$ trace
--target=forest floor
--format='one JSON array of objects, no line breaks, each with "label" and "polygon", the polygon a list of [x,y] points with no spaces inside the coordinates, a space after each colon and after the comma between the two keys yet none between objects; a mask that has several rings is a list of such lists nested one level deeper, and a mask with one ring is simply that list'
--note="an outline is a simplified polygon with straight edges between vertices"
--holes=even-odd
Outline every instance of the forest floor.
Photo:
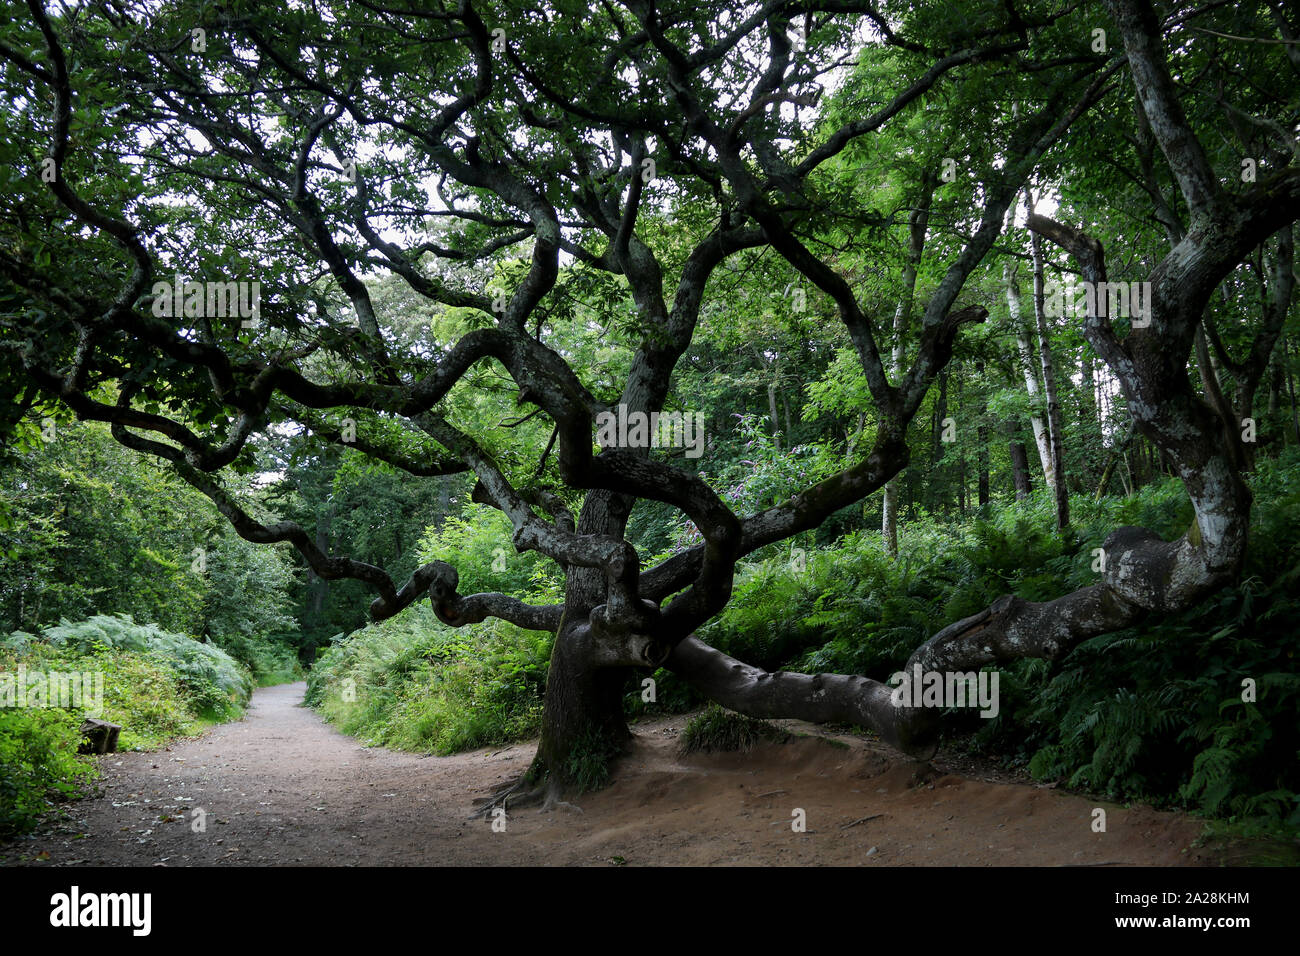
[{"label": "forest floor", "polygon": [[[632,751],[617,767],[612,785],[547,813],[535,808],[511,811],[500,833],[488,818],[471,818],[474,802],[527,769],[535,743],[483,749],[448,757],[428,757],[363,746],[333,729],[302,704],[304,683],[258,689],[246,717],[160,751],[101,756],[100,795],[72,804],[67,819],[0,849],[0,863],[60,866],[125,865],[867,865],[1019,865],[1052,866],[1199,865],[1214,863],[1209,851],[1193,848],[1203,824],[1188,815],[1111,804],[1061,792],[954,756],[920,766],[861,736],[830,733],[792,721],[778,722],[799,736],[742,753],[678,755],[678,737],[689,715],[640,721]],[[1106,809],[1106,832],[1093,832],[1094,807]],[[792,830],[796,808],[806,815],[806,833]]]}]

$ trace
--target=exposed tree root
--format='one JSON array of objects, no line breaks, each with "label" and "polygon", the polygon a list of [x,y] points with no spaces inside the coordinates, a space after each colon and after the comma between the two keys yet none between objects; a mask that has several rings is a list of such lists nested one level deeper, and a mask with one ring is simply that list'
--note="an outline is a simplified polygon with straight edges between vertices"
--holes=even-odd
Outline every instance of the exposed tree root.
[{"label": "exposed tree root", "polygon": [[468,818],[475,819],[488,817],[498,808],[508,811],[512,808],[521,808],[535,805],[549,799],[549,786],[544,783],[539,784],[532,781],[527,773],[521,775],[509,785],[490,796],[475,798],[474,803],[479,805]]},{"label": "exposed tree root", "polygon": [[548,778],[540,782],[534,782],[529,773],[525,773],[508,785],[490,796],[475,798],[473,802],[478,805],[468,819],[488,818],[496,809],[510,810],[540,805],[540,812],[548,813],[558,809],[564,809],[580,813],[584,811],[578,806],[562,799],[563,792],[561,787]]}]

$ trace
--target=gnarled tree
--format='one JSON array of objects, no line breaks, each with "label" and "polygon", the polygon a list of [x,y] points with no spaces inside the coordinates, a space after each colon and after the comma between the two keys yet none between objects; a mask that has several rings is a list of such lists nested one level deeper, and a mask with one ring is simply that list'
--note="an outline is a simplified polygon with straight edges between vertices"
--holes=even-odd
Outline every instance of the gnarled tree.
[{"label": "gnarled tree", "polygon": [[[1207,12],[1157,14],[1145,0],[1112,0],[1107,5],[870,3],[857,0],[473,2],[412,8],[371,1],[279,9],[256,3],[102,3],[58,13],[30,0],[3,40],[7,166],[16,170],[0,241],[6,382],[18,413],[48,400],[111,426],[119,442],[162,459],[209,497],[247,540],[292,543],[321,578],[353,577],[373,587],[375,619],[428,596],[440,620],[454,627],[494,617],[555,633],[540,747],[529,779],[563,788],[575,750],[616,750],[627,736],[621,695],[636,670],[666,664],[718,702],[747,714],[857,723],[913,755],[932,753],[939,733],[932,709],[893,706],[889,686],[865,676],[766,673],[728,658],[692,635],[727,605],[737,562],[878,491],[909,462],[905,434],[965,325],[986,317],[968,281],[986,270],[1021,190],[1059,166],[1062,141],[1079,118],[1134,89],[1186,209],[1186,229],[1152,273],[1152,323],[1122,336],[1102,307],[1087,316],[1087,339],[1121,383],[1138,427],[1175,463],[1196,507],[1196,525],[1176,543],[1127,527],[1113,533],[1101,583],[1041,605],[1011,597],[936,634],[908,664],[959,672],[1016,657],[1061,655],[1085,636],[1128,625],[1144,613],[1183,607],[1233,577],[1244,551],[1249,497],[1219,418],[1190,387],[1186,362],[1209,295],[1252,249],[1300,216],[1300,168],[1280,165],[1250,184],[1224,183],[1184,112],[1161,39]],[[663,412],[719,270],[733,255],[771,250],[845,326],[870,389],[873,443],[831,476],[755,514],[736,514],[709,483],[658,449],[592,445],[599,415]],[[433,560],[399,586],[382,568],[321,551],[308,529],[254,515],[220,476],[247,463],[250,438],[269,426],[303,429],[421,477],[473,472],[476,498],[510,518],[514,548],[539,552],[566,569],[563,604],[537,607],[497,593],[460,594],[455,567]],[[910,365],[877,348],[893,317],[870,314],[825,235],[846,223],[916,231],[916,214],[883,219],[844,186],[844,155],[916,115],[932,116],[925,177],[940,184],[923,253],[938,282],[917,295]],[[606,276],[633,304],[638,341],[617,391],[601,389],[568,360],[556,331],[565,319],[563,276],[573,266]],[[485,365],[508,376],[520,407],[551,435],[539,460],[521,463],[456,413],[453,400]],[[401,348],[368,283],[378,274],[396,275],[417,297],[468,318],[455,341]],[[702,541],[651,568],[625,536],[638,501],[664,502],[690,518]],[[1029,228],[1064,249],[1087,280],[1106,278],[1104,250],[1073,224],[1032,217]],[[258,315],[228,315],[191,302],[186,281],[261,283]],[[831,123],[820,112],[830,89],[856,115]],[[1094,29],[1118,30],[1122,48],[1095,44]]]}]

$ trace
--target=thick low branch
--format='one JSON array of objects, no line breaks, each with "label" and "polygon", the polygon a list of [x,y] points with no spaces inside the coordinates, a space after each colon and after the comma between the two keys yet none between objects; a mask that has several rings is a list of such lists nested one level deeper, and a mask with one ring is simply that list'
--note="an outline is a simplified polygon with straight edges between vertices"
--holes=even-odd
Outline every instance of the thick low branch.
[{"label": "thick low branch", "polygon": [[[732,710],[758,718],[794,718],[817,722],[845,723],[876,731],[890,743],[907,753],[917,749],[895,732],[898,714],[891,702],[891,689],[886,684],[858,675],[821,674],[811,675],[780,671],[773,673],[743,663],[689,636],[674,647],[665,665],[711,699]],[[919,750],[928,757],[929,752],[922,746]]]},{"label": "thick low branch", "polygon": [[[1147,613],[1171,613],[1188,607],[1229,580],[1236,569],[1211,568],[1202,550],[1185,538],[1167,543],[1143,528],[1117,528],[1105,541],[1106,564],[1102,582],[1046,602],[1030,602],[1008,594],[983,611],[949,625],[916,650],[909,659],[902,673],[966,675],[985,667],[1024,658],[1058,659],[1083,640],[1139,623]],[[721,705],[750,716],[848,723],[874,731],[892,746],[924,760],[932,756],[938,746],[940,708],[915,707],[908,701],[896,702],[891,686],[858,675],[773,673],[741,663],[691,637],[677,643],[666,665]]]},{"label": "thick low branch", "polygon": [[495,592],[486,592],[463,596],[457,593],[459,578],[454,568],[445,562],[435,561],[424,566],[412,578],[412,586],[427,591],[435,614],[441,622],[451,627],[461,627],[483,621],[489,616],[502,619],[526,629],[555,632],[561,623],[564,609],[562,605],[540,606],[530,605],[513,597]]}]

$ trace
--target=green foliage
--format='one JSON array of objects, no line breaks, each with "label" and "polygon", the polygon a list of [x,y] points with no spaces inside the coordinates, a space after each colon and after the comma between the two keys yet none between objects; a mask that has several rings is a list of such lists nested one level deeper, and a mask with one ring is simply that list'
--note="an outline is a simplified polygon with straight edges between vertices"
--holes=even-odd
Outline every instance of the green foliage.
[{"label": "green foliage", "polygon": [[216,721],[236,718],[247,704],[253,685],[247,670],[219,648],[146,624],[136,624],[127,616],[98,616],[81,622],[65,623],[43,630],[38,637],[17,631],[0,641],[0,647],[10,655],[14,664],[21,662],[54,670],[94,670],[104,674],[105,718],[124,725],[120,745],[124,750],[156,746],[175,736],[193,732],[196,719]]},{"label": "green foliage", "polygon": [[439,525],[428,529],[418,546],[420,561],[443,560],[455,567],[459,576],[459,589],[462,593],[499,592],[518,596],[526,600],[546,602],[559,599],[562,577],[554,565],[534,551],[517,553],[511,543],[513,530],[509,520],[502,512],[484,505],[470,503],[457,515],[448,517]]},{"label": "green foliage", "polygon": [[[638,669],[628,691],[624,697],[624,713],[632,720],[643,717],[660,717],[665,714],[680,713],[698,708],[707,701],[702,695],[674,672],[665,668],[658,668],[651,675]],[[648,676],[654,680],[655,695],[653,702],[643,699],[644,690],[643,681]]]},{"label": "green foliage", "polygon": [[684,755],[700,752],[746,752],[763,742],[788,740],[789,734],[769,722],[756,719],[727,710],[715,704],[710,704],[704,711],[691,719],[683,729],[679,751]]},{"label": "green foliage", "polygon": [[[279,518],[298,522],[334,553],[346,554],[385,569],[396,581],[404,580],[421,562],[417,545],[429,524],[438,524],[446,514],[458,511],[469,495],[462,475],[430,480],[413,477],[352,451],[324,446],[309,434],[267,435],[261,443],[263,473],[280,477],[262,488],[261,501]],[[372,596],[365,585],[355,580],[324,580],[311,573],[299,557],[301,568],[281,609],[291,612],[299,627],[295,632],[273,625],[261,629],[278,641],[294,646],[302,663],[309,665],[334,634],[349,632],[368,623],[366,608]],[[418,303],[402,300],[402,316],[419,313]],[[214,632],[213,637],[227,647],[221,635]],[[381,298],[394,290],[385,286]]]},{"label": "green foliage", "polygon": [[[524,630],[497,619],[453,631],[439,623],[425,601],[390,619],[360,629],[325,649],[310,672],[307,701],[342,730],[374,744],[425,753],[447,754],[535,735],[540,728],[541,704],[553,636]],[[462,592],[502,591],[538,604],[560,600],[560,576],[534,552],[518,555],[510,544],[510,523],[498,511],[472,504],[429,530],[419,544],[420,560],[445,560],[457,568]]]},{"label": "green foliage", "polygon": [[249,648],[249,667],[262,658],[285,662],[269,669],[275,673],[292,667],[281,652],[260,646],[270,641],[289,646],[286,636],[297,629],[289,595],[295,583],[293,569],[284,552],[250,543],[237,535],[207,499],[157,463],[117,444],[100,423],[57,423],[49,441],[31,442],[24,453],[0,459],[0,630],[38,629],[63,619],[78,620],[95,614],[118,613],[155,622],[167,630],[205,636],[231,649]]},{"label": "green foliage", "polygon": [[[989,729],[985,736],[1000,747],[1017,746],[1033,774],[1125,799],[1138,798],[1158,804],[1185,804],[1227,820],[1258,818],[1300,829],[1300,771],[1294,758],[1300,747],[1300,679],[1294,671],[1300,640],[1292,624],[1300,610],[1300,491],[1296,490],[1297,469],[1269,464],[1254,478],[1257,498],[1247,562],[1241,581],[1185,612],[1082,643],[1055,669],[1036,663],[1013,667],[1017,688],[1005,727]],[[1243,701],[1243,681],[1254,681],[1256,701]]]},{"label": "green foliage", "polygon": [[79,794],[81,783],[94,777],[96,772],[92,764],[78,757],[80,715],[68,711],[55,709],[22,709],[0,708],[0,839],[6,839],[30,829],[41,817],[59,804]]},{"label": "green foliage", "polygon": [[184,680],[161,660],[150,655],[101,647],[93,654],[80,658],[71,653],[57,662],[64,668],[78,667],[99,670],[104,676],[104,698],[103,718],[122,727],[118,743],[120,750],[148,750],[163,747],[175,738],[192,735],[200,731],[205,720],[211,720],[218,711],[230,717],[238,716],[238,711],[229,705],[214,704],[217,695],[206,682],[195,683]]},{"label": "green foliage", "polygon": [[[183,635],[165,631],[152,624],[137,624],[127,615],[97,615],[84,621],[73,623],[64,621],[41,632],[40,640],[57,648],[66,648],[75,653],[88,654],[100,649],[131,651],[160,664],[179,682],[196,713],[212,720],[225,720],[235,717],[248,702],[253,687],[250,673],[229,655],[214,645],[201,643]],[[6,641],[16,646],[30,643],[30,636],[18,632]]]},{"label": "green foliage", "polygon": [[247,703],[253,686],[247,671],[220,649],[150,625],[135,624],[128,616],[100,616],[76,623],[62,622],[37,634],[16,631],[0,639],[0,673],[15,674],[21,664],[28,674],[39,671],[84,674],[93,682],[102,680],[102,707],[90,711],[93,701],[84,697],[77,707],[0,707],[0,836],[28,830],[51,805],[80,795],[82,784],[96,774],[93,758],[77,756],[81,722],[89,715],[120,725],[119,750],[139,750],[160,748],[178,737],[196,734],[206,722],[237,718]]},{"label": "green foliage", "polygon": [[829,548],[792,551],[745,566],[737,578],[731,603],[723,614],[700,630],[702,639],[739,658],[770,670],[794,663],[800,668],[871,674],[892,670],[928,635],[936,607],[946,603],[945,587],[969,581],[968,569],[954,565],[949,555],[956,530],[916,524],[907,526],[907,548],[898,563],[887,559],[877,535],[864,532],[849,534]]},{"label": "green foliage", "polygon": [[105,426],[62,424],[51,432],[51,440],[0,463],[0,630],[34,629],[64,617],[76,619],[104,610],[127,613],[174,628],[198,631],[205,582],[190,570],[190,551],[201,543],[194,516],[215,513],[198,502],[199,496],[160,468],[114,442]]},{"label": "green foliage", "polygon": [[[268,635],[287,635],[299,626],[292,615],[288,595],[295,582],[294,570],[283,552],[248,542],[231,533],[222,533],[215,538],[206,555],[206,589],[204,607],[204,632],[223,647],[247,647],[253,658],[269,656],[278,660],[287,658],[285,654],[265,646],[273,643]],[[284,636],[273,642],[285,648],[290,646]]]},{"label": "green foliage", "polygon": [[304,672],[296,650],[288,639],[275,640],[253,635],[237,635],[214,637],[213,643],[249,670],[256,686],[263,687],[303,680]]},{"label": "green foliage", "polygon": [[552,640],[549,635],[523,630],[497,620],[452,631],[435,620],[429,605],[421,603],[384,622],[368,626],[329,646],[309,675],[307,701],[345,733],[356,735],[369,743],[424,753],[446,754],[533,736],[540,730],[541,703]]},{"label": "green foliage", "polygon": [[745,514],[752,513],[786,498],[833,472],[843,463],[819,453],[819,446],[797,445],[784,451],[778,448],[770,432],[770,426],[757,415],[737,415],[736,435],[737,456],[723,471],[720,481],[724,489],[723,494],[733,509]]}]

